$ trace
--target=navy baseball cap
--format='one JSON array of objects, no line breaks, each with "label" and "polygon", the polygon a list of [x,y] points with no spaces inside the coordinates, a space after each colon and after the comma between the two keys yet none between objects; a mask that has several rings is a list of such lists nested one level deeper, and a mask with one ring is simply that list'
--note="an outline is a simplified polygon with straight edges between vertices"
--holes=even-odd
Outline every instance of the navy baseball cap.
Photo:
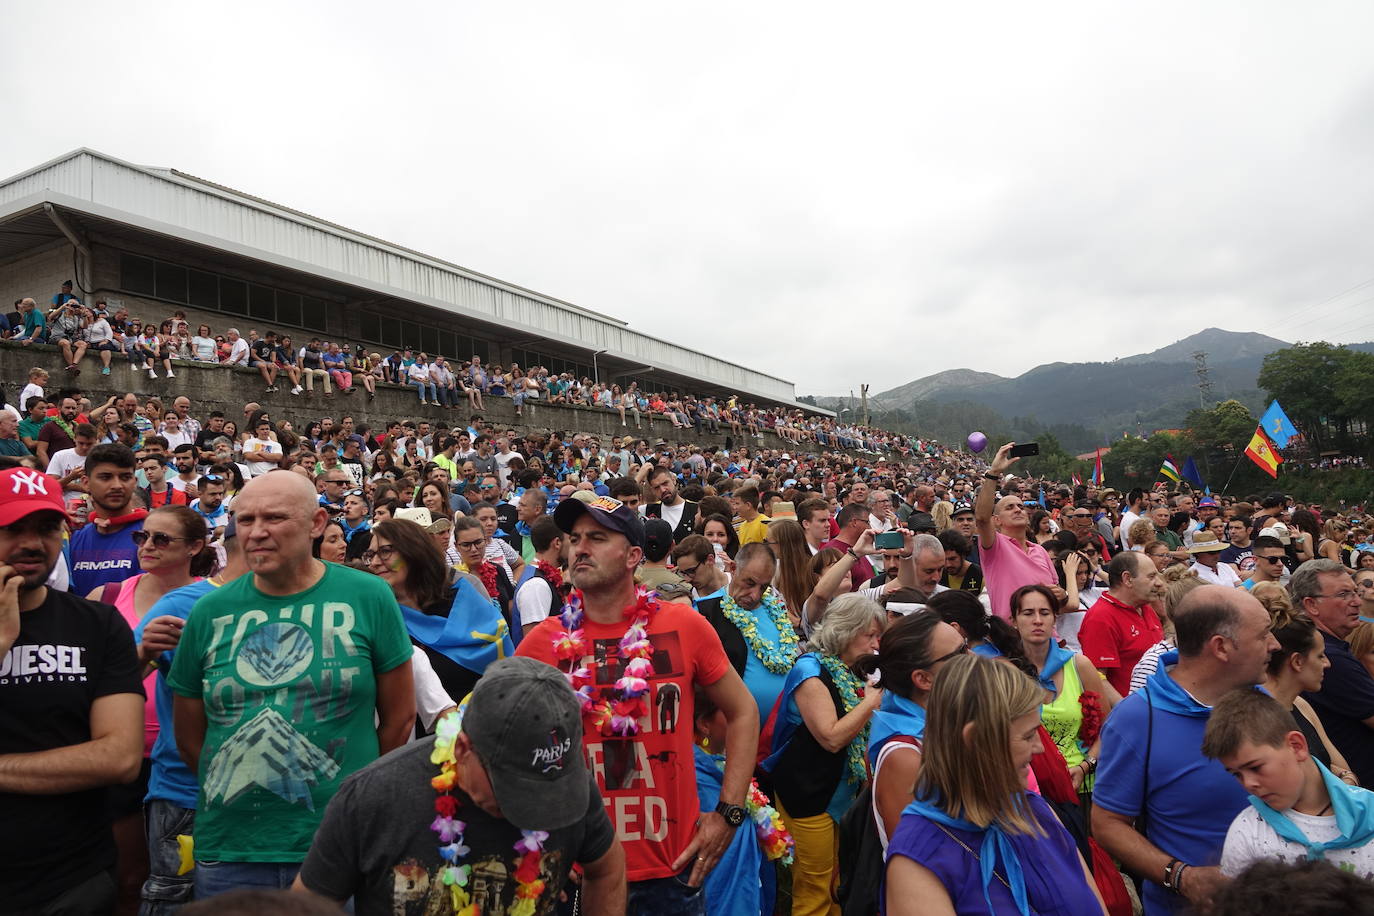
[{"label": "navy baseball cap", "polygon": [[606,529],[618,532],[625,536],[632,546],[644,548],[646,539],[644,524],[635,511],[620,501],[608,496],[598,496],[593,499],[567,499],[560,502],[554,513],[554,519],[559,528],[566,533],[571,533],[574,525],[583,514],[589,514],[595,522]]}]

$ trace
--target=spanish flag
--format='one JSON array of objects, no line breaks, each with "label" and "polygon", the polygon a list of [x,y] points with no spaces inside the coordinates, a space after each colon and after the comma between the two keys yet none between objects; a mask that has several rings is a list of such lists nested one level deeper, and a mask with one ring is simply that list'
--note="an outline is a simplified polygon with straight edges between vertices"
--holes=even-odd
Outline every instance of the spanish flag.
[{"label": "spanish flag", "polygon": [[1257,428],[1249,444],[1245,450],[1245,455],[1272,477],[1277,478],[1278,466],[1283,460],[1275,450],[1271,441],[1262,426]]}]

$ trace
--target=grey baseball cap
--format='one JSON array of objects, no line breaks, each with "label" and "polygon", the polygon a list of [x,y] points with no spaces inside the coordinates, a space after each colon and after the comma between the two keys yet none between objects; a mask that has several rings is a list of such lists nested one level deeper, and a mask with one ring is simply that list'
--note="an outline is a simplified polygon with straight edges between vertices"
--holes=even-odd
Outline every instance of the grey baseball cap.
[{"label": "grey baseball cap", "polygon": [[487,772],[497,802],[507,820],[521,830],[552,830],[569,826],[584,817],[589,803],[589,778],[583,754],[581,705],[562,672],[549,665],[527,657],[510,657],[490,664],[472,692],[462,724]]}]

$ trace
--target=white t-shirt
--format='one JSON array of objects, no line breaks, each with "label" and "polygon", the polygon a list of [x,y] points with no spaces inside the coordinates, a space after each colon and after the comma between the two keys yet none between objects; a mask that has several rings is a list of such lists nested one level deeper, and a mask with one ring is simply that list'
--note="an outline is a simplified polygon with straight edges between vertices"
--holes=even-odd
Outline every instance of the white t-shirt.
[{"label": "white t-shirt", "polygon": [[[250,437],[243,445],[244,452],[253,452],[260,451],[270,454],[284,454],[281,445],[274,441]],[[267,473],[276,468],[277,464],[270,462],[249,460],[244,462],[250,476],[255,477]]]},{"label": "white t-shirt", "polygon": [[19,411],[22,413],[27,413],[27,406],[29,399],[35,397],[44,398],[44,389],[36,383],[30,382],[23,389],[19,398]]},{"label": "white t-shirt", "polygon": [[[86,458],[76,455],[76,451],[73,447],[56,452],[51,458],[47,470],[48,474],[60,479],[76,468],[84,466]],[[82,491],[68,488],[64,488],[64,497],[70,497],[74,495],[79,495]]]},{"label": "white t-shirt", "polygon": [[232,343],[228,365],[247,365],[249,350],[249,345],[246,339],[241,337]]},{"label": "white t-shirt", "polygon": [[1131,526],[1142,517],[1129,509],[1123,511],[1121,522],[1119,528],[1121,542],[1123,549],[1133,549],[1130,541],[1128,532]]},{"label": "white t-shirt", "polygon": [[540,576],[532,576],[520,586],[515,595],[515,602],[519,615],[519,620],[522,627],[538,623],[548,617],[553,595],[550,585]]},{"label": "white t-shirt", "polygon": [[[1220,867],[1225,876],[1234,877],[1255,861],[1263,859],[1282,861],[1295,864],[1306,860],[1306,851],[1302,846],[1279,837],[1252,806],[1247,806],[1233,821],[1226,836]],[[1361,848],[1325,851],[1325,859],[1333,865],[1365,879],[1374,877],[1374,845]],[[1310,840],[1319,843],[1336,839],[1340,834],[1335,815],[1317,816],[1301,814],[1291,809],[1282,813]]]},{"label": "white t-shirt", "polygon": [[671,506],[660,503],[660,517],[669,524],[672,529],[676,530],[682,518],[687,500],[679,499],[676,505]]},{"label": "white t-shirt", "polygon": [[503,489],[507,486],[509,475],[509,466],[512,459],[519,457],[519,453],[511,451],[503,455],[499,452],[495,453],[494,457],[497,467],[497,472],[500,485]]},{"label": "white t-shirt", "polygon": [[1240,578],[1229,564],[1218,562],[1215,573],[1199,562],[1194,561],[1189,569],[1196,573],[1199,579],[1206,583],[1231,587],[1236,587],[1240,582]]}]

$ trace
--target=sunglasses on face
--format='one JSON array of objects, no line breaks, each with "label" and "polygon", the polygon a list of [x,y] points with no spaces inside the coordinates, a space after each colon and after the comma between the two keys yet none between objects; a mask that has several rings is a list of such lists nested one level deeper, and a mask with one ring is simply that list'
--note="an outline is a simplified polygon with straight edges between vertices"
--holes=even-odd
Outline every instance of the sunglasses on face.
[{"label": "sunglasses on face", "polygon": [[141,547],[151,538],[154,548],[164,549],[168,547],[175,541],[189,541],[189,538],[171,536],[162,532],[152,533],[142,530],[131,533],[130,537],[135,545]]},{"label": "sunglasses on face", "polygon": [[947,654],[932,660],[925,667],[929,669],[940,663],[954,658],[961,655],[966,654],[970,651],[970,645],[968,640],[964,639],[962,643],[958,648]]}]

